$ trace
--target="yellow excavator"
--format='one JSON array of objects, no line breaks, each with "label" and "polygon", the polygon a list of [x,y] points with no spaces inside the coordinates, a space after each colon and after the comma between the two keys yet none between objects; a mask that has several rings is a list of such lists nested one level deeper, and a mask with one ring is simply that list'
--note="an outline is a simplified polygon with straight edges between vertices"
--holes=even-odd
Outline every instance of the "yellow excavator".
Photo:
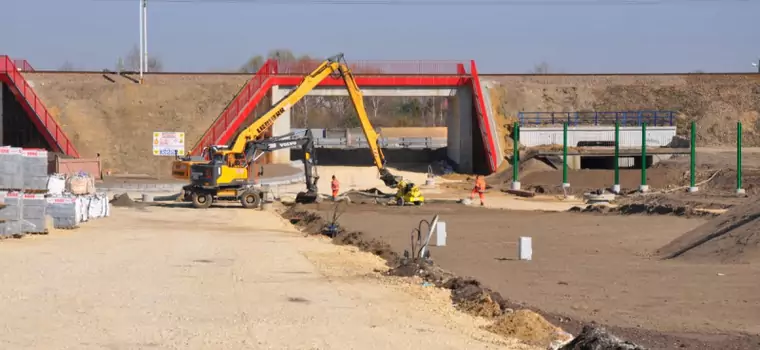
[{"label": "yellow excavator", "polygon": [[[251,124],[237,135],[231,145],[211,146],[205,151],[211,161],[199,164],[197,160],[177,160],[177,166],[183,162],[190,170],[190,184],[183,187],[184,198],[193,202],[196,208],[208,208],[214,200],[225,199],[239,199],[245,208],[256,208],[261,202],[262,191],[255,186],[249,177],[253,160],[251,149],[261,141],[256,140],[283,114],[328,77],[340,78],[344,80],[348,94],[356,111],[381,179],[385,185],[397,189],[395,197],[397,205],[411,204],[420,205],[424,202],[424,198],[418,186],[392,174],[385,166],[386,162],[384,155],[378,144],[379,135],[375,131],[368,118],[364,104],[363,95],[341,53],[327,59],[301,81],[298,86],[276,103],[274,107]],[[319,197],[310,191],[299,193],[296,202],[307,203],[315,201]],[[306,152],[304,162],[309,160],[310,154]]]}]

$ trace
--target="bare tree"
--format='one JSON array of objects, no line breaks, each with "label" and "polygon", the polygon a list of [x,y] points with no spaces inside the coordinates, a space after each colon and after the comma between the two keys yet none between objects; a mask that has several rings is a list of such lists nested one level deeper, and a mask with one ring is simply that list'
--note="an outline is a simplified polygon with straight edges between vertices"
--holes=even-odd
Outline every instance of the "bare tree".
[{"label": "bare tree", "polygon": [[[119,59],[121,66],[117,66],[117,71],[119,68],[123,68],[123,70],[138,71],[140,68],[140,51],[137,45],[134,45],[132,49],[129,51],[124,59]],[[159,72],[163,71],[163,62],[159,58],[148,56],[147,68],[149,72]]]},{"label": "bare tree", "polygon": [[371,96],[369,97],[368,98],[370,103],[369,104],[371,107],[373,120],[376,120],[380,109],[382,106],[382,97],[378,96]]},{"label": "bare tree", "polygon": [[532,71],[533,74],[549,74],[550,72],[550,67],[548,63],[544,61],[540,63],[535,65]]},{"label": "bare tree", "polygon": [[64,61],[58,69],[60,71],[75,71],[76,69],[74,65],[74,64],[67,60],[65,61]]},{"label": "bare tree", "polygon": [[258,71],[263,65],[265,61],[264,57],[260,55],[258,55],[251,58],[241,67],[239,71],[241,72],[248,73],[254,73]]}]

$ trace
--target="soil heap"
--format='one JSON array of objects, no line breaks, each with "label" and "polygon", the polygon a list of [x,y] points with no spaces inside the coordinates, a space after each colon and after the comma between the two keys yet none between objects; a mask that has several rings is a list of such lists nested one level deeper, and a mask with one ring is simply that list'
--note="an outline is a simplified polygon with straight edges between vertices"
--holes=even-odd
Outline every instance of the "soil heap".
[{"label": "soil heap", "polygon": [[725,213],[686,233],[659,249],[657,253],[662,259],[680,259],[692,261],[720,263],[747,263],[760,262],[760,203],[754,202],[744,205],[736,206]]}]

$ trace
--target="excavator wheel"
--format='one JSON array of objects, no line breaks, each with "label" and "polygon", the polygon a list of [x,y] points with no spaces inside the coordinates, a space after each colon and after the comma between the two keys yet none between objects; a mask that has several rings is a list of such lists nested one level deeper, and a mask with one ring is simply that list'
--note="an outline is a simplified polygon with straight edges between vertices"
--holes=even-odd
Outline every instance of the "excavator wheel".
[{"label": "excavator wheel", "polygon": [[296,197],[295,202],[297,203],[304,204],[308,204],[317,202],[319,197],[318,193],[308,192],[299,192]]},{"label": "excavator wheel", "polygon": [[247,191],[240,196],[240,200],[243,207],[249,209],[254,209],[259,207],[261,203],[261,198],[258,192],[252,191]]},{"label": "excavator wheel", "polygon": [[212,195],[207,193],[203,193],[193,192],[191,195],[191,199],[193,207],[202,209],[209,208],[213,201]]},{"label": "excavator wheel", "polygon": [[405,204],[405,202],[403,198],[402,197],[398,197],[396,200],[396,205],[400,207],[403,207]]}]

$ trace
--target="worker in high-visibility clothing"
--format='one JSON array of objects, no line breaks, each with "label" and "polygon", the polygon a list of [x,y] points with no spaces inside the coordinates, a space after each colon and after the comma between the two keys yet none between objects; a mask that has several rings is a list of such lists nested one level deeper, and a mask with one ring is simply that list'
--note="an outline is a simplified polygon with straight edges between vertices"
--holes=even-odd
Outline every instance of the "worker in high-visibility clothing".
[{"label": "worker in high-visibility clothing", "polygon": [[337,200],[339,189],[340,184],[335,175],[334,176],[333,174],[331,183],[332,197],[334,201]]},{"label": "worker in high-visibility clothing", "polygon": [[472,189],[470,199],[474,200],[475,193],[476,194],[478,194],[480,201],[480,205],[484,207],[485,198],[484,193],[486,189],[486,185],[484,177],[481,175],[477,175],[476,178],[474,188]]}]

